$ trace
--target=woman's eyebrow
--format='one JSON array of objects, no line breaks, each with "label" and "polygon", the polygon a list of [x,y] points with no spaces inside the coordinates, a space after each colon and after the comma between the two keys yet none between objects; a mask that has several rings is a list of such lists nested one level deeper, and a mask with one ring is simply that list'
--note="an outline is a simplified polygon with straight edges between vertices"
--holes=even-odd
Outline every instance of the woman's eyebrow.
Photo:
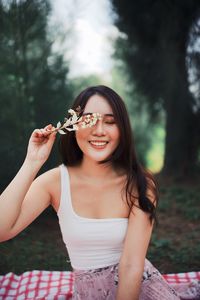
[{"label": "woman's eyebrow", "polygon": [[[83,112],[82,116],[87,115],[92,115],[94,113],[88,112],[84,113]],[[115,116],[111,113],[107,113],[109,114],[100,114],[106,116],[111,116],[111,117]]]}]

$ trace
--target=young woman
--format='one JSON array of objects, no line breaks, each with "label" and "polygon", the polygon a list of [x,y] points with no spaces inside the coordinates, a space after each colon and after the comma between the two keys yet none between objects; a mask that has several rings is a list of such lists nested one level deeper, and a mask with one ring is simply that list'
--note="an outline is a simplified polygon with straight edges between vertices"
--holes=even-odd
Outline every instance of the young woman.
[{"label": "young woman", "polygon": [[39,170],[48,158],[55,140],[56,132],[49,134],[49,130],[53,129],[51,124],[42,129],[36,129],[31,135],[25,160],[17,175],[1,195],[0,204],[0,240],[4,241],[12,238],[25,228],[46,208],[51,204],[57,213],[63,238],[69,254],[75,277],[73,299],[88,300],[92,299],[143,300],[149,299],[156,300],[171,300],[180,299],[175,292],[145,257],[150,239],[155,216],[157,197],[156,185],[152,176],[140,166],[136,157],[129,118],[124,103],[118,94],[106,86],[87,87],[76,99],[72,108],[81,107],[83,118],[94,113],[99,113],[101,117],[93,126],[69,132],[61,136],[60,148],[63,159],[63,164],[35,178]]}]

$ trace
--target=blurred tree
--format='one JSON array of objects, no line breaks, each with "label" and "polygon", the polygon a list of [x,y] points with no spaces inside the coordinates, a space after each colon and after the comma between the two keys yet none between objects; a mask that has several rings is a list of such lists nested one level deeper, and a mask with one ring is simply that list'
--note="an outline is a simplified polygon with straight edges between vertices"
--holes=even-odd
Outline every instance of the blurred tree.
[{"label": "blurred tree", "polygon": [[76,77],[77,78],[73,78],[72,84],[74,93],[73,94],[73,98],[77,97],[78,94],[87,87],[92,86],[103,84],[105,84],[102,82],[102,78],[97,75],[93,74],[92,75]]},{"label": "blurred tree", "polygon": [[[115,61],[114,65],[112,69],[111,77],[112,77],[111,85],[114,90],[118,92],[121,96],[126,104],[129,114],[131,121],[132,129],[138,158],[141,163],[147,167],[148,167],[147,153],[151,147],[152,139],[152,135],[153,125],[151,122],[151,130],[149,130],[150,126],[149,117],[147,106],[144,101],[135,88],[134,83],[130,81],[130,79],[128,75],[126,63],[121,59],[121,55],[115,53],[114,57]],[[140,105],[142,101],[143,105]],[[120,45],[117,49],[119,50]]]},{"label": "blurred tree", "polygon": [[131,75],[139,92],[146,96],[144,99],[148,100],[148,107],[154,119],[162,108],[166,114],[166,128],[165,155],[163,172],[172,175],[185,175],[193,171],[197,167],[198,153],[198,148],[200,143],[198,127],[200,122],[199,111],[194,110],[194,97],[189,90],[188,72],[186,64],[187,50],[191,27],[194,23],[200,14],[200,2],[197,0],[186,1],[173,0],[159,0],[155,1],[149,0],[136,0],[132,1],[126,0],[113,0],[114,7],[119,17],[116,22],[120,30],[127,35],[127,39],[121,39],[120,42],[123,57],[127,63]]},{"label": "blurred tree", "polygon": [[[187,52],[188,52],[187,59],[186,61],[189,75],[188,80],[189,78],[190,90],[194,97],[193,110],[199,120],[200,118],[200,49],[199,45],[200,39],[200,19],[198,18],[197,17],[196,22],[193,23],[190,33]],[[198,122],[198,132],[200,132],[200,122]],[[200,161],[200,157],[199,155],[199,159]],[[199,138],[200,140],[200,135]]]},{"label": "blurred tree", "polygon": [[[47,32],[48,19],[51,9],[47,0],[13,0],[9,1],[0,1],[0,100],[1,112],[0,110],[1,141],[0,156],[4,159],[1,164],[0,177],[1,175],[1,188],[7,184],[16,172],[23,161],[29,137],[32,130],[36,127],[40,128],[47,124],[56,122],[60,120],[60,116],[63,116],[63,111],[67,109],[68,104],[71,99],[72,93],[69,82],[67,80],[68,68],[61,55],[52,54],[51,49],[52,42]],[[52,155],[46,166],[54,165],[56,160],[55,155]]]}]

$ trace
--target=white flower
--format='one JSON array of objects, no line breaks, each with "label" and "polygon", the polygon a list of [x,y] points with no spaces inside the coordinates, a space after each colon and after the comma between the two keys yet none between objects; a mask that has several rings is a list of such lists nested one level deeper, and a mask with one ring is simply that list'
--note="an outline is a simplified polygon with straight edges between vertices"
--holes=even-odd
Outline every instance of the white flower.
[{"label": "white flower", "polygon": [[66,134],[66,132],[65,132],[61,129],[60,129],[57,131],[61,134]]},{"label": "white flower", "polygon": [[70,109],[69,108],[68,113],[72,115],[76,115],[77,114],[76,111],[72,110],[74,109]]},{"label": "white flower", "polygon": [[102,119],[102,115],[99,113],[94,113],[86,115],[79,117],[79,116],[81,109],[79,106],[77,109],[77,111],[72,110],[74,109],[69,109],[68,112],[71,116],[70,118],[64,118],[64,122],[62,126],[61,122],[58,122],[56,128],[51,132],[56,131],[57,131],[61,134],[65,134],[67,133],[63,130],[61,129],[64,129],[68,131],[75,131],[79,129],[79,127],[83,128],[86,128],[94,126],[97,122],[97,121]]},{"label": "white flower", "polygon": [[60,121],[59,123],[58,121],[56,128],[60,128],[62,126]]}]

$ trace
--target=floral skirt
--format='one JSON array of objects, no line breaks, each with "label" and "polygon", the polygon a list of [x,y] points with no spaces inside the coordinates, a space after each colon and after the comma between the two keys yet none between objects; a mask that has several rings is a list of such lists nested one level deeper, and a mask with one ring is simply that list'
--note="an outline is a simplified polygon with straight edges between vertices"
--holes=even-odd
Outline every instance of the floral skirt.
[{"label": "floral skirt", "polygon": [[[91,270],[74,270],[74,290],[72,298],[74,300],[115,300],[118,282],[118,264],[112,266]],[[176,290],[176,286],[173,288],[168,284],[158,270],[146,259],[145,262],[145,267],[144,269],[139,300],[174,300],[183,299],[187,300],[191,299],[195,300],[200,299],[200,294],[197,295],[200,291],[197,291],[197,286],[187,286],[179,287],[178,293]]]}]

